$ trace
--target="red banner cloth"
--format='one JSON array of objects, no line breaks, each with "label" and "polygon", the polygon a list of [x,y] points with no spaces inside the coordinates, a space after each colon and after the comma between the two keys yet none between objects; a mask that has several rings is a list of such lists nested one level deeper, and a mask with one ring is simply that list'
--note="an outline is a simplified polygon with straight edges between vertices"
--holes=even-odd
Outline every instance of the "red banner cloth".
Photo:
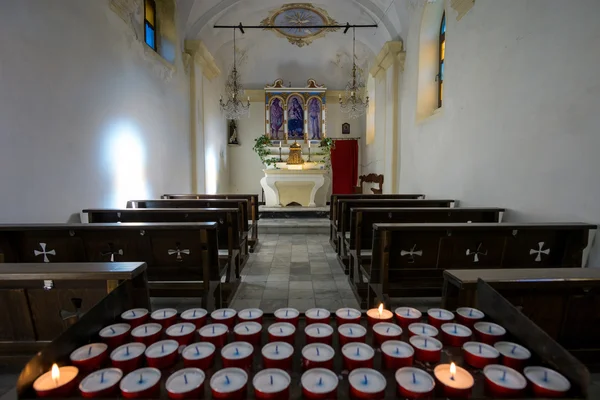
[{"label": "red banner cloth", "polygon": [[350,194],[354,193],[354,186],[356,186],[358,177],[358,140],[334,140],[334,146],[331,152],[331,159],[333,179],[332,190],[332,194]]}]

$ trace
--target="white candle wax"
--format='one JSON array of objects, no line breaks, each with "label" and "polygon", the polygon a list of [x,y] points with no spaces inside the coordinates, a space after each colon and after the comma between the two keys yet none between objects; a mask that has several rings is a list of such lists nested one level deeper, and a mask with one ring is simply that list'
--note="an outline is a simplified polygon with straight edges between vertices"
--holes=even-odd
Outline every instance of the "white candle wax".
[{"label": "white candle wax", "polygon": [[223,334],[227,332],[228,330],[227,326],[223,324],[217,324],[219,323],[215,324],[210,324],[206,325],[200,329],[199,328],[199,332],[200,336],[207,337],[215,337]]},{"label": "white candle wax", "polygon": [[131,325],[124,323],[120,323],[116,324],[110,325],[104,328],[99,332],[99,336],[104,338],[118,336],[123,334],[127,332],[131,329]]},{"label": "white candle wax", "polygon": [[466,318],[479,319],[485,318],[485,314],[481,311],[477,309],[469,307],[461,307],[456,310],[457,314],[458,314]]},{"label": "white candle wax", "polygon": [[93,343],[91,344],[85,345],[73,351],[70,355],[70,359],[73,361],[81,361],[89,359],[97,356],[101,354],[106,351],[108,346],[103,343]]},{"label": "white candle wax", "polygon": [[463,325],[454,323],[446,323],[441,326],[442,330],[448,334],[453,336],[464,337],[469,337],[472,335],[472,331],[467,327]]},{"label": "white candle wax", "polygon": [[156,323],[148,323],[139,326],[133,329],[132,334],[132,336],[137,337],[145,337],[153,335],[162,330],[162,326],[160,324]]},{"label": "white candle wax", "polygon": [[137,393],[148,389],[157,384],[161,377],[161,373],[159,369],[147,367],[148,368],[141,368],[131,372],[122,379],[120,385],[121,391],[129,393]]},{"label": "white candle wax", "polygon": [[488,335],[499,336],[506,334],[506,330],[501,326],[497,324],[489,322],[478,322],[474,324],[474,328],[478,331],[480,332]]},{"label": "white candle wax", "polygon": [[210,385],[212,389],[220,393],[229,393],[237,391],[243,388],[247,384],[248,376],[244,370],[239,368],[224,368],[214,373],[210,381]]},{"label": "white candle wax", "polygon": [[174,340],[163,340],[155,343],[148,347],[145,352],[146,357],[151,358],[158,358],[166,356],[171,354],[177,351],[179,347],[179,343]]},{"label": "white candle wax", "polygon": [[289,387],[291,383],[291,376],[281,369],[265,369],[256,374],[253,379],[253,385],[255,389],[263,393],[277,393],[282,391]]},{"label": "white candle wax", "polygon": [[395,376],[396,382],[401,386],[407,390],[414,393],[427,393],[433,390],[435,385],[434,379],[426,372],[418,368],[410,367],[404,367],[397,370]]},{"label": "white candle wax", "polygon": [[434,338],[430,337],[422,336],[413,336],[409,338],[410,344],[414,347],[423,350],[433,351],[442,349],[442,343],[438,340]]},{"label": "white candle wax", "polygon": [[253,354],[253,347],[249,342],[244,342],[238,341],[240,342],[233,342],[227,345],[222,348],[221,353],[222,358],[227,359],[239,359],[247,357]]},{"label": "white candle wax", "polygon": [[333,334],[333,329],[330,325],[319,323],[308,325],[305,329],[305,333],[309,336],[319,338],[327,337]]},{"label": "white candle wax", "polygon": [[206,310],[202,308],[193,308],[185,311],[181,314],[181,318],[185,320],[189,320],[198,319],[203,317],[207,315],[207,310]]},{"label": "white candle wax", "polygon": [[161,320],[165,319],[170,318],[177,314],[177,310],[176,310],[172,308],[166,308],[164,309],[160,309],[155,311],[151,313],[151,318],[155,320]]},{"label": "white candle wax", "polygon": [[316,394],[323,394],[333,392],[337,388],[339,381],[337,375],[333,371],[322,368],[313,368],[303,373],[301,377],[301,385],[307,390]]},{"label": "white candle wax", "polygon": [[186,323],[178,323],[173,325],[168,328],[166,332],[168,336],[178,337],[179,336],[184,336],[189,334],[193,332],[196,328],[194,324],[185,322]]},{"label": "white candle wax", "polygon": [[135,342],[122,345],[111,352],[110,358],[115,361],[124,361],[132,359],[138,357],[145,352],[146,348],[146,344],[140,343]]},{"label": "white candle wax", "polygon": [[121,314],[121,318],[125,320],[130,320],[139,318],[147,314],[148,314],[148,310],[144,308],[135,308],[137,309],[132,309],[124,312]]},{"label": "white candle wax", "polygon": [[494,347],[504,356],[516,359],[523,360],[528,360],[531,356],[531,352],[524,347],[516,343],[500,341],[494,344]]},{"label": "white candle wax", "polygon": [[199,342],[190,345],[185,348],[182,353],[183,358],[190,360],[194,360],[206,358],[215,352],[216,348],[214,344],[207,342]]},{"label": "white candle wax", "polygon": [[268,330],[271,335],[276,336],[287,336],[292,335],[294,334],[296,329],[292,324],[284,322],[278,322],[280,323],[275,323],[269,326]]},{"label": "white candle wax", "polygon": [[467,342],[463,345],[463,349],[468,352],[479,357],[486,358],[495,358],[499,357],[499,352],[493,347],[489,345],[483,343],[475,342]]},{"label": "white candle wax", "polygon": [[302,356],[306,359],[311,361],[320,362],[328,361],[334,357],[335,353],[334,349],[330,346],[325,344],[318,343],[314,343],[305,346],[302,350]]},{"label": "white candle wax", "polygon": [[336,311],[336,316],[342,319],[355,319],[361,317],[362,313],[358,310],[353,308],[341,308]]},{"label": "white candle wax", "polygon": [[373,331],[383,336],[397,336],[402,334],[402,330],[398,325],[391,323],[383,322],[382,322],[375,324],[373,327]]},{"label": "white candle wax", "polygon": [[422,314],[418,309],[410,307],[398,307],[400,308],[396,308],[395,312],[396,314],[407,318],[418,319],[422,317]]},{"label": "white candle wax", "polygon": [[515,370],[511,368],[501,365],[486,365],[483,370],[484,375],[491,381],[497,385],[510,389],[521,390],[525,388],[527,384],[525,377]]},{"label": "white candle wax", "polygon": [[321,308],[313,308],[306,311],[305,313],[305,317],[315,319],[328,318],[330,317],[330,313],[328,310]]},{"label": "white candle wax", "polygon": [[39,377],[35,380],[33,386],[34,390],[39,391],[47,391],[55,389],[65,385],[69,383],[77,377],[79,371],[77,367],[71,366],[65,366],[59,368],[59,378],[55,381],[52,377],[52,372],[51,370],[45,373]]},{"label": "white candle wax", "polygon": [[280,360],[285,359],[291,356],[294,352],[293,346],[288,343],[284,342],[272,342],[267,344],[263,347],[261,351],[263,356],[269,359],[274,360]]},{"label": "white candle wax", "polygon": [[432,317],[433,318],[440,320],[446,320],[450,321],[454,319],[454,314],[451,312],[447,310],[439,308],[432,308],[427,311],[428,315]]},{"label": "white candle wax", "polygon": [[262,329],[262,325],[256,322],[251,321],[249,322],[243,322],[238,324],[234,327],[234,331],[236,334],[243,335],[249,335],[254,334],[261,331]]},{"label": "white candle wax", "polygon": [[364,343],[358,343],[348,343],[342,347],[342,354],[346,357],[352,360],[361,361],[369,360],[374,357],[374,351],[372,347]]},{"label": "white candle wax", "polygon": [[438,329],[431,325],[423,323],[411,323],[408,328],[413,334],[423,336],[429,336],[433,337],[438,335]]},{"label": "white candle wax", "polygon": [[79,391],[87,393],[93,393],[108,389],[116,385],[121,380],[123,373],[119,368],[106,368],[94,372],[90,374],[82,380],[79,386]]},{"label": "white candle wax", "polygon": [[389,310],[383,309],[381,315],[380,314],[378,308],[374,308],[367,311],[368,318],[369,317],[373,319],[379,319],[386,320],[392,318],[393,316],[392,312]]},{"label": "white candle wax", "polygon": [[172,374],[167,380],[165,386],[168,392],[181,394],[182,393],[186,393],[198,388],[202,385],[205,379],[205,375],[203,371],[197,368],[184,368]]},{"label": "white candle wax", "polygon": [[341,325],[338,329],[339,334],[348,337],[358,337],[358,338],[362,337],[366,335],[366,327],[365,329],[362,325],[356,324],[354,324],[350,323],[352,324],[347,324]]},{"label": "white candle wax", "polygon": [[524,368],[524,374],[530,381],[536,385],[544,388],[550,390],[565,392],[569,390],[571,386],[570,382],[561,374],[551,369],[537,366],[532,366]]},{"label": "white candle wax", "polygon": [[434,372],[435,377],[444,385],[456,389],[469,389],[474,385],[474,381],[473,377],[469,372],[462,368],[456,365],[456,371],[453,376],[450,371],[451,364],[440,364],[435,367]]},{"label": "white candle wax", "polygon": [[289,319],[294,318],[299,316],[299,312],[297,309],[293,308],[281,308],[277,310],[276,310],[274,314],[275,318],[285,319]]},{"label": "white candle wax", "polygon": [[405,358],[409,357],[414,355],[414,351],[413,347],[406,343],[401,341],[395,340],[391,340],[383,343],[381,347],[382,352],[392,357]]},{"label": "white candle wax", "polygon": [[238,317],[244,319],[256,319],[262,317],[263,313],[263,311],[257,308],[250,308],[242,310],[238,313]]},{"label": "white candle wax", "polygon": [[378,393],[385,390],[387,383],[385,378],[382,374],[375,370],[370,368],[359,368],[350,372],[348,379],[351,386],[363,393]]},{"label": "white candle wax", "polygon": [[210,317],[214,320],[223,320],[231,318],[235,316],[237,312],[233,309],[229,308],[225,308],[221,309],[218,309],[212,312]]}]

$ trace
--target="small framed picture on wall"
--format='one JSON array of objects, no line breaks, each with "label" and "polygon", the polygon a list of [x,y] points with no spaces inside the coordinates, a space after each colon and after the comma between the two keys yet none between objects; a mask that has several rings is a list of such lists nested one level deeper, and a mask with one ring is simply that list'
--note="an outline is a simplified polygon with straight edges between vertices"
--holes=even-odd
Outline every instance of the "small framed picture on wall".
[{"label": "small framed picture on wall", "polygon": [[342,134],[350,134],[350,124],[348,123],[343,123],[342,126]]}]

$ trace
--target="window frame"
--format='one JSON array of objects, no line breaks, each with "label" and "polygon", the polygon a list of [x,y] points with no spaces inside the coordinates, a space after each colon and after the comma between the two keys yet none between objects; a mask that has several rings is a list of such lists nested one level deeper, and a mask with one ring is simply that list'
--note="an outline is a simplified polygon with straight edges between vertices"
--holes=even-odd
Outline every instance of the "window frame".
[{"label": "window frame", "polygon": [[[147,46],[151,48],[157,53],[157,39],[156,18],[157,20],[156,13],[156,4],[155,0],[144,0],[144,42]],[[154,38],[153,42],[154,46],[149,46],[147,38],[147,25],[152,29]],[[146,11],[149,5],[152,10],[153,21],[149,21]]]},{"label": "window frame", "polygon": [[445,47],[446,41],[445,37],[446,29],[446,16],[444,10],[441,20],[440,24],[438,44],[439,48],[438,53],[438,73],[437,77],[438,85],[438,108],[441,108],[443,104],[443,83],[444,79],[443,75],[443,71],[445,64]]}]

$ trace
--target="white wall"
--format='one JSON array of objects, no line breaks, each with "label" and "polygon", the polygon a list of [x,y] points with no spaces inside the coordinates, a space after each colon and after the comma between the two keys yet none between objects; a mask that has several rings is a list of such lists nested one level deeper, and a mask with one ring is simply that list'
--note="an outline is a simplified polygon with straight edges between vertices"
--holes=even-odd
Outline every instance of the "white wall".
[{"label": "white wall", "polygon": [[167,192],[190,190],[189,84],[178,55],[175,74],[169,83],[160,79],[150,64],[129,48],[125,34],[129,27],[109,8],[108,1],[61,0],[59,4],[52,1],[3,0],[0,4],[0,203],[0,222],[63,222],[86,207],[124,207],[128,198],[151,197]]},{"label": "white wall", "polygon": [[[464,206],[498,206],[510,209],[506,219],[514,221],[581,221],[595,223],[600,222],[600,161],[598,154],[600,147],[600,78],[598,74],[600,27],[598,23],[600,8],[596,0],[565,1],[561,0],[478,0],[468,14],[457,22],[455,11],[447,7],[446,62],[444,108],[421,123],[415,123],[419,24],[422,7],[414,13],[407,41],[407,55],[401,95],[401,164],[399,185],[401,191],[425,193],[431,197],[458,198]],[[600,255],[597,245],[591,255],[590,264],[597,267]]]}]

